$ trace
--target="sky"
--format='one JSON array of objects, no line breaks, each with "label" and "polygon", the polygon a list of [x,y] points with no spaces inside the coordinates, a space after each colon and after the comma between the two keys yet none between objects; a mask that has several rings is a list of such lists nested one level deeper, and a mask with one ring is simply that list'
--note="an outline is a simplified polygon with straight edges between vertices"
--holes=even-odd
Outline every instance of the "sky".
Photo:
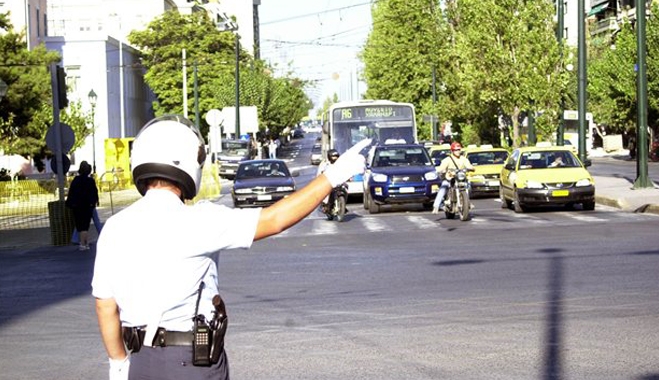
[{"label": "sky", "polygon": [[306,92],[317,108],[321,107],[324,100],[336,93],[340,100],[357,100],[366,89],[365,84],[357,80],[362,65],[357,56],[364,45],[371,28],[370,0],[262,0],[259,8],[260,26],[261,58],[275,66],[279,76],[291,70],[294,76],[313,82]]}]

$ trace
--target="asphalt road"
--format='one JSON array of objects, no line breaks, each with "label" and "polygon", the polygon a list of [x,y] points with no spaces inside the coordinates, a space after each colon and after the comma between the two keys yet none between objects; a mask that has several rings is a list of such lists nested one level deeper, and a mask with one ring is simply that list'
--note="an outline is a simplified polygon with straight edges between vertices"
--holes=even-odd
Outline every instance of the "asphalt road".
[{"label": "asphalt road", "polygon": [[[594,211],[547,209],[521,214],[502,209],[496,198],[476,199],[472,221],[448,220],[413,207],[397,208],[372,216],[358,203],[349,204],[350,216],[343,223],[329,222],[316,212],[282,235],[255,243],[249,251],[225,251],[220,261],[221,286],[231,322],[226,343],[233,379],[608,379],[659,380],[659,280],[658,215],[626,213],[599,204]],[[90,289],[93,252],[83,254],[68,246],[23,252],[2,252],[0,265],[0,379],[75,379],[106,378],[106,359],[97,330]],[[297,140],[286,148],[293,158],[289,165],[301,171],[300,182],[310,179],[315,173],[304,150],[311,147],[312,139]],[[230,203],[228,195],[218,201]]]}]

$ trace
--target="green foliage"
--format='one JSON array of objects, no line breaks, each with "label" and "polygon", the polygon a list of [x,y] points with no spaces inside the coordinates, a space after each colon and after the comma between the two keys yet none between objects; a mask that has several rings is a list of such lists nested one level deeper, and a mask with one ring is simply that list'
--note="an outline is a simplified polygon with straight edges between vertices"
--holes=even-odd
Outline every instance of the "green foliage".
[{"label": "green foliage", "polygon": [[[588,106],[598,124],[603,124],[608,133],[621,133],[625,131],[632,131],[636,128],[637,120],[637,83],[635,65],[637,61],[637,38],[635,29],[629,20],[623,20],[620,26],[621,30],[615,37],[613,44],[607,43],[599,45],[591,45],[588,69]],[[646,46],[647,54],[646,59],[648,94],[648,122],[651,126],[656,127],[656,121],[659,116],[659,56],[659,5],[654,4],[646,24]]]},{"label": "green foliage", "polygon": [[[416,106],[419,116],[432,114],[458,125],[468,125],[479,137],[494,141],[498,139],[497,121],[500,114],[508,121],[517,142],[522,111],[533,109],[557,121],[562,91],[569,81],[562,64],[558,43],[555,38],[553,4],[545,0],[467,0],[442,2],[447,6],[443,12],[436,3],[419,0],[380,0],[372,6],[373,27],[361,56],[366,66],[364,74],[368,86],[367,97],[410,102]],[[542,134],[549,134],[557,128],[555,123],[539,123]],[[432,78],[433,66],[436,71],[436,102],[432,101]],[[419,134],[424,137],[431,133],[430,125],[419,128]]]},{"label": "green foliage", "polygon": [[[53,122],[51,76],[48,68],[50,64],[59,62],[61,57],[55,52],[46,50],[44,45],[38,45],[28,52],[23,33],[16,33],[5,15],[0,15],[0,25],[6,32],[0,34],[0,77],[8,86],[8,93],[0,102],[0,148],[7,154],[19,154],[27,157],[47,154],[45,136],[49,127]],[[71,125],[75,133],[77,147],[89,133],[87,129],[87,117],[83,115],[79,104],[72,104],[59,115],[62,121]]]},{"label": "green foliage", "polygon": [[335,92],[332,96],[333,97],[328,97],[324,100],[322,108],[317,111],[317,116],[316,114],[317,119],[321,119],[325,113],[326,114],[328,112],[331,105],[339,102],[339,100],[338,96]]},{"label": "green foliage", "polygon": [[[186,49],[187,61],[188,104],[194,109],[194,67],[197,66],[197,78],[199,97],[200,124],[203,135],[207,135],[208,127],[202,117],[211,109],[235,106],[235,63],[236,55],[234,34],[226,31],[218,31],[215,25],[205,13],[196,13],[189,15],[184,15],[171,11],[152,21],[145,30],[132,32],[129,36],[129,41],[143,52],[142,63],[147,69],[145,80],[157,97],[154,109],[158,115],[166,113],[183,113],[183,79],[182,50]],[[240,106],[257,106],[261,130],[270,129],[271,133],[278,135],[283,128],[298,123],[308,112],[310,104],[303,90],[306,83],[291,76],[284,78],[273,78],[270,74],[271,70],[262,62],[254,61],[245,51],[239,50]],[[194,120],[194,110],[189,117]]]}]

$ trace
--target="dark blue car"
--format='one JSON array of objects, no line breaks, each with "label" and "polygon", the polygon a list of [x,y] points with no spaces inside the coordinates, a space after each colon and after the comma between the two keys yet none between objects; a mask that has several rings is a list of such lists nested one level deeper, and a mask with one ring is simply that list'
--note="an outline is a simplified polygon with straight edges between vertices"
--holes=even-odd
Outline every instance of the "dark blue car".
[{"label": "dark blue car", "polygon": [[268,206],[285,197],[293,193],[296,189],[296,185],[293,177],[300,174],[296,171],[291,173],[284,161],[275,159],[267,159],[263,160],[253,160],[240,162],[234,179],[233,188],[231,192],[235,208],[249,207],[263,207]]},{"label": "dark blue car", "polygon": [[432,208],[432,203],[439,189],[441,181],[427,151],[422,145],[414,144],[393,144],[389,145],[380,145],[373,148],[369,154],[367,169],[363,177],[364,193],[363,201],[364,207],[371,213],[379,213],[381,205],[394,204],[421,204],[428,210]]}]

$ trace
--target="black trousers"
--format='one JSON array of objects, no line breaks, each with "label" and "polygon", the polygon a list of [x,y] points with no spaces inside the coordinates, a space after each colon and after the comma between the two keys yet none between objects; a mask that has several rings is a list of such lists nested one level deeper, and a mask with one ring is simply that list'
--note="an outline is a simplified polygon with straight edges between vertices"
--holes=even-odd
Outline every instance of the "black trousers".
[{"label": "black trousers", "polygon": [[226,353],[223,351],[217,364],[207,367],[198,367],[192,365],[192,346],[170,346],[168,347],[142,347],[140,351],[131,355],[131,361],[129,373],[129,380],[199,380],[203,379],[224,380],[229,380],[229,368]]}]

